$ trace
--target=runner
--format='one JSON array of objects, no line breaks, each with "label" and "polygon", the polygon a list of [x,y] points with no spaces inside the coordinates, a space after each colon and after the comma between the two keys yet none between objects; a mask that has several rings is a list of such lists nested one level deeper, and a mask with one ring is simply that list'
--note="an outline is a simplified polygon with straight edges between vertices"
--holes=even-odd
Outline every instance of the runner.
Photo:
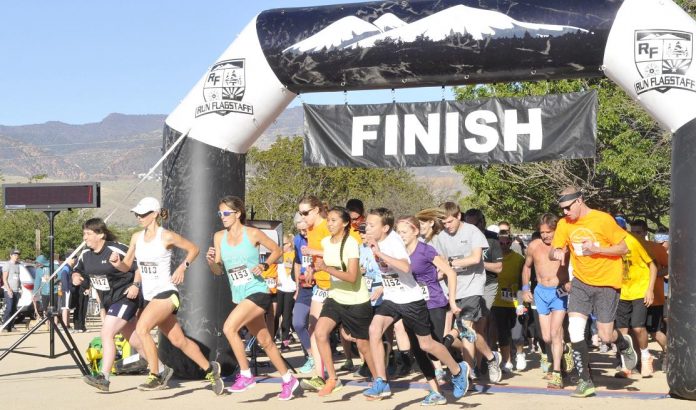
[{"label": "runner", "polygon": [[627,253],[625,238],[627,233],[617,225],[611,215],[589,208],[585,203],[581,192],[576,187],[567,187],[560,193],[558,203],[566,216],[558,222],[549,257],[564,264],[567,250],[570,250],[570,261],[574,274],[568,300],[569,322],[569,331],[575,363],[580,379],[572,397],[587,397],[595,394],[595,387],[590,377],[588,348],[585,338],[585,330],[588,316],[593,313],[597,316],[597,326],[600,339],[606,343],[615,343],[621,353],[624,367],[631,369],[635,367],[637,358],[630,337],[620,335],[614,328],[614,323],[622,281],[623,266],[621,256]]},{"label": "runner", "polygon": [[324,387],[319,391],[318,396],[325,396],[341,388],[342,384],[336,377],[329,338],[336,326],[341,325],[345,332],[353,338],[370,371],[374,373],[374,368],[368,340],[368,331],[373,315],[368,289],[359,269],[359,243],[350,235],[351,219],[347,209],[340,207],[333,207],[327,215],[327,226],[332,236],[322,239],[323,257],[315,262],[315,268],[331,275],[330,289],[315,330],[315,335],[322,360],[325,364],[328,375]]},{"label": "runner", "polygon": [[[411,272],[410,260],[403,242],[393,230],[394,218],[390,210],[383,208],[369,210],[366,220],[366,230],[369,236],[368,242],[378,263],[382,272],[384,291],[384,301],[377,310],[370,326],[369,340],[375,367],[373,386],[362,393],[370,400],[378,400],[391,395],[390,387],[386,379],[382,338],[384,331],[396,321],[402,318],[405,328],[414,332],[421,349],[442,361],[451,371],[455,398],[461,398],[468,390],[468,365],[463,362],[458,365],[443,345],[432,338],[430,322],[421,287],[416,282]],[[432,397],[436,405],[442,402],[442,397]],[[432,375],[426,375],[429,379],[434,377],[434,370]]]},{"label": "runner", "polygon": [[[102,349],[102,373],[96,376],[88,375],[82,378],[86,383],[103,391],[109,391],[110,382],[109,378],[115,359],[116,349],[114,338],[117,333],[122,333],[132,347],[145,357],[141,342],[135,331],[137,319],[135,315],[140,305],[138,297],[140,289],[140,283],[134,281],[135,264],[131,264],[127,272],[122,272],[109,263],[113,252],[124,257],[129,249],[123,244],[116,242],[116,237],[107,227],[103,220],[99,218],[92,218],[83,223],[83,239],[88,249],[83,251],[72,273],[72,281],[74,286],[80,286],[88,278],[93,288],[97,290],[102,306],[106,311],[101,330]],[[169,380],[173,373],[170,368],[160,365],[159,369],[162,380]]]},{"label": "runner", "polygon": [[321,240],[330,235],[325,218],[324,205],[316,196],[310,195],[300,200],[298,207],[298,211],[307,225],[307,245],[300,248],[300,253],[307,258],[308,264],[305,269],[305,282],[314,284],[309,313],[309,330],[311,346],[310,353],[312,355],[315,374],[310,380],[302,379],[302,385],[303,389],[319,391],[324,387],[324,365],[319,354],[313,332],[319,317],[330,286],[330,276],[326,271],[317,270],[314,266],[317,259],[322,257]]},{"label": "runner", "polygon": [[[295,252],[293,242],[294,238],[292,234],[285,234],[283,237],[283,263],[278,265],[278,277],[277,292],[278,306],[274,321],[274,328],[280,327],[281,332],[281,344],[280,348],[281,352],[286,352],[290,350],[290,331],[292,320],[292,313],[295,301],[294,298],[297,288],[296,284],[293,278],[293,265],[295,257]],[[282,316],[282,322],[279,321]]]},{"label": "runner", "polygon": [[311,264],[311,257],[302,255],[301,249],[307,245],[307,225],[304,221],[301,215],[297,213],[294,219],[296,228],[298,232],[295,236],[293,241],[295,250],[294,268],[295,274],[296,291],[294,296],[295,302],[292,314],[292,324],[297,334],[306,357],[306,361],[297,371],[303,374],[312,372],[314,367],[314,360],[311,354],[311,345],[308,322],[313,290],[313,286],[310,279],[309,282],[305,276],[306,268]]},{"label": "runner", "polygon": [[501,379],[502,375],[500,367],[501,358],[498,353],[491,350],[479,327],[472,328],[473,324],[488,314],[484,298],[484,288],[486,281],[486,272],[484,266],[483,253],[489,243],[482,231],[474,225],[461,221],[461,212],[459,206],[452,202],[445,202],[440,208],[446,216],[443,222],[444,228],[433,240],[434,247],[438,250],[439,254],[446,258],[457,274],[456,302],[461,311],[456,319],[459,332],[453,330],[449,335],[454,341],[451,345],[456,348],[462,347],[471,366],[475,363],[475,351],[478,350],[485,359],[490,381],[497,384]]},{"label": "runner", "polygon": [[[229,389],[233,393],[243,392],[255,386],[256,382],[251,373],[243,342],[238,332],[245,326],[251,335],[256,337],[258,345],[264,350],[282,378],[281,393],[277,396],[281,400],[289,400],[293,398],[293,392],[300,385],[287,368],[266,326],[264,316],[270,307],[271,299],[267,285],[261,276],[261,272],[268,269],[268,262],[274,262],[281,256],[281,250],[277,244],[257,228],[245,226],[246,214],[243,201],[239,197],[225,196],[219,202],[218,213],[225,229],[214,233],[214,247],[209,248],[206,258],[212,272],[217,275],[228,274],[233,301],[237,305],[229,315],[223,326],[223,331],[229,342],[241,371]],[[267,261],[259,264],[259,246],[263,246],[271,251]]]},{"label": "runner", "polygon": [[[527,254],[522,274],[522,289],[525,302],[535,303],[538,314],[538,321],[548,354],[550,349],[552,356],[552,373],[547,385],[548,389],[563,389],[563,382],[561,372],[561,361],[563,353],[563,324],[567,309],[567,293],[570,288],[568,279],[567,262],[553,261],[548,258],[558,219],[555,215],[546,213],[540,217],[538,227],[541,237],[530,242],[527,248]],[[536,274],[537,283],[533,296],[530,287],[532,267]]]},{"label": "runner", "polygon": [[[431,326],[431,336],[437,342],[442,343],[445,331],[445,313],[450,310],[457,314],[460,310],[456,305],[456,273],[442,256],[438,255],[437,250],[431,246],[418,240],[420,229],[418,220],[412,216],[399,218],[397,225],[397,232],[404,242],[410,259],[413,276],[422,290],[423,297],[426,302]],[[413,353],[420,368],[426,377],[431,389],[422,405],[445,404],[446,400],[439,390],[439,380],[433,363],[419,346],[419,342],[412,331],[408,331]],[[445,296],[439,281],[438,271],[442,272],[447,278],[447,290],[450,298]]]},{"label": "runner", "polygon": [[[176,318],[176,314],[180,307],[180,299],[177,286],[184,282],[185,272],[198,255],[199,251],[198,247],[175,232],[161,228],[158,219],[167,220],[169,210],[161,208],[158,199],[151,197],[145,197],[131,210],[135,215],[140,226],[144,229],[133,234],[126,256],[121,260],[118,253],[113,252],[109,260],[114,267],[122,272],[128,272],[135,258],[139,267],[135,274],[135,283],[141,282],[142,293],[145,304],[136,327],[136,331],[143,345],[150,372],[145,383],[138,386],[139,390],[147,391],[167,388],[166,382],[158,371],[159,360],[157,347],[150,333],[155,327],[159,328],[160,334],[167,338],[173,346],[180,350],[204,371],[205,377],[211,384],[215,395],[221,395],[225,389],[220,374],[220,365],[216,362],[207,360],[196,343],[186,337]],[[184,261],[171,273],[172,248],[179,248],[186,253]]]}]

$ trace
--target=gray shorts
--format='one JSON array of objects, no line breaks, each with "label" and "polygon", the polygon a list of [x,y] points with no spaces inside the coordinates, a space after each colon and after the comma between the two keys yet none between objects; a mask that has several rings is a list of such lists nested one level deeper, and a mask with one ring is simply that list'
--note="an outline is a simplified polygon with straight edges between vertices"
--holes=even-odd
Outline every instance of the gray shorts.
[{"label": "gray shorts", "polygon": [[612,323],[615,321],[617,308],[620,296],[620,291],[611,287],[601,287],[589,285],[575,278],[571,281],[571,289],[568,299],[568,313],[574,312],[589,316],[594,313],[599,323]]},{"label": "gray shorts", "polygon": [[489,310],[486,308],[484,300],[482,296],[471,296],[456,300],[457,305],[461,310],[457,318],[457,323],[461,320],[475,322],[484,316],[488,316]]},{"label": "gray shorts", "polygon": [[497,293],[498,287],[498,281],[490,283],[487,283],[484,288],[483,297],[487,311],[485,315],[487,316],[491,309]]}]

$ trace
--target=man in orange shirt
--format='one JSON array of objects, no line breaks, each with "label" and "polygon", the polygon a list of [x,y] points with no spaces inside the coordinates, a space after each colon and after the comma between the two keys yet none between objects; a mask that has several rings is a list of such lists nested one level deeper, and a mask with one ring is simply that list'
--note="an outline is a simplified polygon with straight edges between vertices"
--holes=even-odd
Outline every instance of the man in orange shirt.
[{"label": "man in orange shirt", "polygon": [[622,284],[623,265],[621,256],[627,253],[627,247],[624,239],[628,232],[619,227],[611,215],[589,208],[585,203],[581,192],[576,187],[569,187],[561,191],[558,202],[565,215],[559,222],[551,246],[550,259],[564,262],[566,252],[570,252],[570,260],[574,275],[568,301],[569,331],[575,363],[580,379],[572,397],[587,397],[595,394],[595,388],[591,380],[588,366],[589,354],[584,336],[588,316],[593,313],[597,318],[597,326],[600,339],[606,343],[616,343],[626,368],[635,368],[637,356],[633,349],[630,337],[620,335],[613,327]]}]

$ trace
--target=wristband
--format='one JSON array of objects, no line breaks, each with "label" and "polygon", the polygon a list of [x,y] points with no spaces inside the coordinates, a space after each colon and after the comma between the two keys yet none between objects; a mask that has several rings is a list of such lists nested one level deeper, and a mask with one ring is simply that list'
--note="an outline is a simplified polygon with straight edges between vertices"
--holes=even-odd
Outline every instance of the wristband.
[{"label": "wristband", "polygon": [[137,282],[135,281],[131,284],[134,286],[140,289],[141,287],[141,282]]},{"label": "wristband", "polygon": [[530,291],[530,287],[529,285],[526,285],[522,286],[522,291]]}]

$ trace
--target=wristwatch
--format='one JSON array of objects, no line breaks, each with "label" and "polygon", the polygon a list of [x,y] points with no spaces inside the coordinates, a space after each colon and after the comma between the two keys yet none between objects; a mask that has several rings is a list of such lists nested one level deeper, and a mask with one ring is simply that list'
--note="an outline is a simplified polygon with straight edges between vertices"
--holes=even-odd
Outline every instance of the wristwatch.
[{"label": "wristwatch", "polygon": [[191,264],[190,262],[185,260],[184,262],[185,268],[186,269],[188,269],[189,268]]},{"label": "wristwatch", "polygon": [[141,282],[134,281],[132,284],[134,286],[140,289],[141,287]]},{"label": "wristwatch", "polygon": [[264,269],[264,271],[268,270],[269,268],[269,264],[265,262],[263,262],[259,264],[262,265]]}]

